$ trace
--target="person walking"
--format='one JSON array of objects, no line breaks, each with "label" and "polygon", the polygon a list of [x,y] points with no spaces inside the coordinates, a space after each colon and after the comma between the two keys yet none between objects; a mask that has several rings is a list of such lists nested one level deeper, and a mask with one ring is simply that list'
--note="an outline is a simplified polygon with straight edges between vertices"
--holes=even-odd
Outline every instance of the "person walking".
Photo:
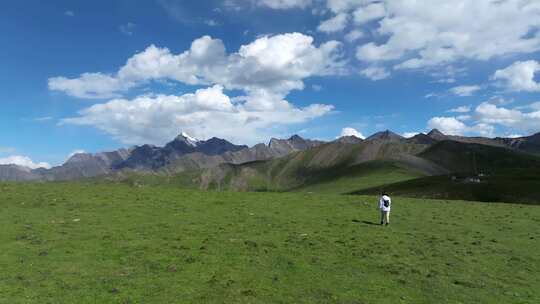
[{"label": "person walking", "polygon": [[380,225],[385,225],[383,224],[389,225],[390,221],[390,217],[391,205],[392,204],[391,199],[388,194],[387,194],[383,192],[381,198],[380,196],[379,204],[379,208],[381,212],[381,220]]}]

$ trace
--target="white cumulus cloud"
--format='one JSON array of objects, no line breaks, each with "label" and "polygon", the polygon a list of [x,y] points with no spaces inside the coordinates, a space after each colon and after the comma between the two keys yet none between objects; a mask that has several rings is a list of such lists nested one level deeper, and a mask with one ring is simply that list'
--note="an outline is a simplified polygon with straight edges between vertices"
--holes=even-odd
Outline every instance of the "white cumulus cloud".
[{"label": "white cumulus cloud", "polygon": [[324,21],[318,26],[318,30],[322,32],[329,33],[341,31],[347,26],[348,16],[348,15],[344,13],[340,13],[329,19]]},{"label": "white cumulus cloud", "polygon": [[281,9],[300,8],[304,8],[310,5],[311,5],[312,1],[310,0],[257,0],[256,3],[260,4],[258,5],[266,6],[273,9]]},{"label": "white cumulus cloud", "polygon": [[365,137],[362,133],[355,129],[351,127],[346,127],[342,129],[340,136],[354,136],[358,138],[365,139]]},{"label": "white cumulus cloud", "polygon": [[470,112],[471,108],[470,106],[459,106],[459,107],[451,109],[447,112],[460,113],[466,113]]},{"label": "white cumulus cloud", "polygon": [[467,128],[465,124],[454,117],[432,117],[428,122],[428,128],[435,129],[439,130],[445,134],[452,135],[462,135],[466,132]]},{"label": "white cumulus cloud", "polygon": [[[76,78],[56,77],[49,79],[49,88],[82,98],[107,98],[112,100],[83,109],[78,116],[62,119],[60,124],[92,125],[122,142],[130,144],[152,143],[161,144],[171,139],[182,129],[199,138],[218,136],[239,142],[253,142],[277,134],[277,130],[291,124],[303,122],[327,114],[334,108],[330,105],[314,104],[299,109],[285,99],[291,90],[304,89],[304,79],[308,77],[342,73],[345,64],[341,59],[340,42],[330,41],[317,46],[313,44],[313,38],[299,33],[292,33],[273,36],[263,36],[248,44],[241,46],[237,52],[227,54],[223,41],[206,36],[193,40],[190,49],[176,55],[166,48],[160,48],[153,45],[133,56],[114,74],[94,73],[85,73]],[[194,93],[180,95],[156,95],[140,96],[130,100],[120,97],[131,89],[156,80],[175,81],[191,85],[209,86]],[[240,90],[240,94],[232,99],[225,94],[223,90]]]},{"label": "white cumulus cloud", "polygon": [[174,138],[181,130],[197,138],[204,139],[214,136],[225,138],[237,143],[254,143],[265,140],[269,137],[279,134],[282,129],[288,125],[304,122],[325,115],[332,111],[333,105],[313,104],[306,107],[299,108],[282,99],[278,101],[275,96],[269,96],[262,93],[258,95],[238,97],[233,100],[223,93],[223,86],[216,85],[205,89],[200,89],[195,92],[179,96],[171,95],[141,96],[131,100],[125,99],[114,99],[108,102],[94,105],[80,111],[79,116],[63,119],[60,124],[84,125],[92,126],[105,132],[117,140],[127,144],[135,144],[150,143],[160,145]]},{"label": "white cumulus cloud", "polygon": [[463,85],[461,86],[457,86],[450,89],[449,91],[454,95],[462,97],[472,96],[473,94],[481,89],[481,87],[477,85]]},{"label": "white cumulus cloud", "polygon": [[337,13],[349,11],[361,5],[370,2],[374,2],[370,0],[327,0],[326,3],[327,8],[331,10],[332,12]]},{"label": "white cumulus cloud", "polygon": [[344,37],[347,42],[351,43],[363,37],[364,37],[364,33],[362,31],[358,30],[353,30],[351,31],[344,36],[346,37]]},{"label": "white cumulus cloud", "polygon": [[360,71],[360,74],[367,78],[368,78],[375,81],[384,79],[389,77],[391,75],[390,74],[385,68],[381,67],[369,67]]},{"label": "white cumulus cloud", "polygon": [[126,64],[115,74],[93,73],[84,73],[75,78],[53,77],[49,79],[49,89],[64,92],[69,95],[82,98],[110,98],[119,97],[128,90],[154,80],[170,80],[192,85],[208,85],[219,84],[228,89],[239,89],[248,92],[265,91],[269,94],[278,94],[284,97],[292,90],[304,89],[303,79],[313,76],[336,74],[343,72],[344,63],[341,59],[340,43],[336,41],[329,41],[317,47],[313,43],[312,37],[298,33],[290,33],[273,36],[263,36],[249,44],[241,46],[237,52],[227,55],[224,44],[221,40],[205,36],[193,41],[189,50],[176,55],[166,48],[160,48],[153,45],[129,58]]},{"label": "white cumulus cloud", "polygon": [[479,135],[488,137],[493,136],[495,129],[492,125],[484,123],[479,123],[471,126],[467,125],[455,117],[432,117],[428,122],[428,128],[433,129],[437,129],[443,133],[449,135]]},{"label": "white cumulus cloud", "polygon": [[483,123],[496,124],[511,128],[518,131],[531,133],[540,131],[540,110],[534,110],[530,112],[524,112],[517,109],[509,109],[492,104],[488,102],[484,102],[476,107],[475,112],[475,119]]},{"label": "white cumulus cloud", "polygon": [[498,70],[495,72],[492,78],[495,80],[500,81],[505,88],[512,91],[540,92],[540,83],[535,80],[535,74],[540,71],[540,63],[533,60],[527,61],[519,61],[506,68]]},{"label": "white cumulus cloud", "polygon": [[74,97],[81,98],[110,98],[119,96],[119,94],[134,86],[134,82],[122,81],[112,76],[100,73],[83,73],[77,78],[70,79],[62,76],[49,78],[48,83],[49,89],[51,90],[64,92]]},{"label": "white cumulus cloud", "polygon": [[488,60],[494,57],[518,53],[530,53],[540,50],[540,33],[537,29],[540,25],[540,2],[533,0],[507,0],[503,1],[485,0],[457,0],[453,1],[441,0],[386,0],[376,1],[366,0],[360,1],[328,0],[326,6],[335,14],[348,14],[358,24],[376,20],[374,33],[376,40],[358,46],[356,55],[359,60],[370,63],[388,61],[397,69],[412,69],[452,64],[461,60]]},{"label": "white cumulus cloud", "polygon": [[361,24],[387,16],[386,15],[385,7],[383,3],[373,3],[359,8],[354,11],[353,15],[355,23]]},{"label": "white cumulus cloud", "polygon": [[[540,131],[540,109],[535,109],[535,102],[525,107],[515,108],[508,108],[494,104],[489,101],[480,104],[466,115],[462,115],[455,117],[434,117],[428,121],[428,127],[433,128],[437,128],[446,134],[455,135],[472,135],[493,136],[495,132],[495,125],[506,129],[508,134],[519,132],[516,134],[532,134]],[[452,111],[457,113],[465,113],[465,110],[470,110],[468,106],[461,112],[459,107]],[[469,125],[464,121],[470,121]],[[529,109],[529,111],[522,111],[525,109]]]},{"label": "white cumulus cloud", "polygon": [[26,156],[16,155],[12,155],[14,156],[9,156],[4,158],[0,158],[0,165],[7,165],[11,164],[29,168],[31,169],[44,168],[48,169],[51,168],[51,165],[45,162],[40,162],[36,163],[30,158]]}]

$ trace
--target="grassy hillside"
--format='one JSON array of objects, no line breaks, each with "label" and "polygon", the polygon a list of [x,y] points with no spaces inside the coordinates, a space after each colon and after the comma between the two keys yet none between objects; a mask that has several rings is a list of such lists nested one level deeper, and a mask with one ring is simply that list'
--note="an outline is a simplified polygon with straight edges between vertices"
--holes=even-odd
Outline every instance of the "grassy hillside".
[{"label": "grassy hillside", "polygon": [[[447,175],[432,177],[425,177],[404,181],[399,181],[385,185],[376,185],[370,188],[360,187],[352,194],[378,194],[382,189],[394,195],[425,198],[452,199],[492,202],[508,202],[534,204],[540,204],[540,157],[504,148],[474,144],[461,143],[450,141],[444,141],[434,145],[418,155],[423,158],[427,159],[444,167],[455,173]],[[476,176],[476,173],[484,173],[480,183],[467,181],[468,177]]]},{"label": "grassy hillside", "polygon": [[[211,174],[222,174],[221,178],[215,178],[207,182],[205,172],[200,170],[187,171],[177,174],[171,175],[163,173],[125,171],[104,177],[89,178],[84,181],[96,183],[113,182],[134,186],[171,186],[189,189],[198,189],[227,190],[276,191],[281,192],[286,190],[333,194],[342,194],[357,190],[417,178],[425,175],[421,172],[407,167],[396,161],[373,161],[356,165],[346,166],[337,166],[320,170],[312,173],[300,172],[304,169],[296,163],[296,169],[289,164],[290,160],[285,158],[271,161],[261,161],[238,165],[225,164],[220,166],[219,170],[213,169]],[[295,174],[301,174],[300,178]]]},{"label": "grassy hillside", "polygon": [[506,170],[505,174],[499,175],[494,175],[481,178],[481,183],[476,183],[468,182],[462,179],[464,176],[458,176],[458,180],[452,180],[451,176],[426,177],[383,185],[378,185],[373,187],[352,192],[352,194],[374,195],[379,193],[383,189],[393,195],[422,198],[451,199],[457,199],[475,201],[536,204],[540,205],[540,173],[535,170],[517,169],[512,171]]},{"label": "grassy hillside", "polygon": [[354,190],[366,189],[392,183],[413,179],[425,176],[422,173],[413,169],[404,167],[402,164],[394,161],[373,161],[339,169],[320,177],[316,180],[311,181],[308,185],[302,186],[295,190],[300,191],[316,193],[341,194],[345,194]]},{"label": "grassy hillside", "polygon": [[[185,188],[219,190],[279,192],[290,191],[335,194],[353,193],[360,194],[378,194],[383,188],[394,194],[413,197],[530,203],[540,203],[539,180],[540,157],[505,148],[475,144],[450,141],[443,141],[430,146],[400,142],[376,141],[356,144],[330,143],[308,150],[289,154],[284,157],[263,161],[257,161],[238,165],[224,164],[209,169],[185,171],[178,174],[171,175],[166,172],[151,173],[131,172],[121,172],[106,178],[107,181],[117,181],[130,185],[170,185]],[[476,173],[483,173],[489,175],[479,184],[453,181],[449,178],[454,175],[471,178]],[[434,175],[443,175],[440,177],[427,177]]]},{"label": "grassy hillside", "polygon": [[[356,144],[346,144],[335,142],[319,146],[315,148],[290,154],[280,158],[237,165],[226,164],[206,170],[201,179],[202,188],[217,190],[286,191],[302,189],[309,186],[310,191],[318,189],[322,192],[342,193],[358,189],[358,185],[372,186],[384,182],[394,182],[437,172],[441,169],[432,166],[431,162],[414,157],[410,155],[424,150],[427,146],[400,142],[375,141]],[[410,158],[402,158],[405,153]],[[402,168],[409,168],[408,172]],[[384,177],[385,172],[390,175]]]},{"label": "grassy hillside", "polygon": [[204,192],[163,187],[133,187],[122,185],[48,183],[44,184],[0,184],[1,265],[0,288],[0,303],[381,303],[540,303],[540,267],[540,230],[534,229],[540,222],[540,208],[520,205],[455,202],[395,198],[391,227],[374,225],[378,220],[374,197],[319,195],[303,193],[260,193]]},{"label": "grassy hillside", "polygon": [[470,173],[471,172],[481,172],[489,174],[502,174],[509,170],[523,169],[540,168],[540,157],[533,155],[505,148],[483,145],[462,143],[451,141],[442,141],[430,147],[418,155],[421,157],[436,163],[448,169],[452,172]]}]

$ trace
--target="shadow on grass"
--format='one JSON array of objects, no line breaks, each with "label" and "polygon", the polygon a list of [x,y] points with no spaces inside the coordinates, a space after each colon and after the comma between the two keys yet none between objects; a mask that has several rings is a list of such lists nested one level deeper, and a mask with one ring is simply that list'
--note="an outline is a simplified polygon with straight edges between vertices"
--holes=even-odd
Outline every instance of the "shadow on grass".
[{"label": "shadow on grass", "polygon": [[374,223],[376,222],[362,220],[362,221],[355,219],[351,221],[354,221],[352,222],[358,223],[362,223],[366,225],[375,225],[380,226],[380,223]]}]

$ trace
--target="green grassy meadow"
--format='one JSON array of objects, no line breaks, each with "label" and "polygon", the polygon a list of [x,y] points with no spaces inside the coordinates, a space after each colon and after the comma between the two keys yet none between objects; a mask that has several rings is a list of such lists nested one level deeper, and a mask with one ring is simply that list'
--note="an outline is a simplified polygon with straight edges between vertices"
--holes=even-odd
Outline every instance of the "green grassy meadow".
[{"label": "green grassy meadow", "polygon": [[135,187],[121,184],[77,183],[0,184],[0,243],[0,303],[483,303],[540,303],[540,206],[417,199],[394,197],[391,225],[387,227],[377,225],[376,197],[315,194],[304,192],[284,193],[217,192],[180,189],[172,186]]}]

